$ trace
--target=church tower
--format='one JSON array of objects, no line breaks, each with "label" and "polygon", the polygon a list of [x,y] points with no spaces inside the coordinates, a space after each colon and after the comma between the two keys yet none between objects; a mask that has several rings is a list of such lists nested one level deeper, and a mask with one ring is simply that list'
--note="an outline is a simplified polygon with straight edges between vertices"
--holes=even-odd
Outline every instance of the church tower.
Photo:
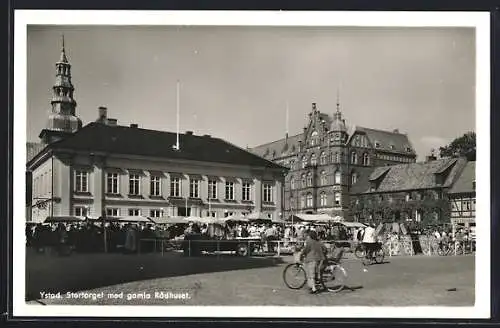
[{"label": "church tower", "polygon": [[39,137],[44,144],[49,144],[62,139],[71,134],[79,130],[82,126],[82,122],[76,115],[75,109],[77,104],[73,97],[74,92],[74,88],[71,81],[71,65],[69,62],[65,51],[64,36],[62,36],[62,46],[60,58],[56,65],[56,78],[52,90],[52,98],[51,102],[52,108],[52,112],[49,116],[45,129],[42,130]]}]

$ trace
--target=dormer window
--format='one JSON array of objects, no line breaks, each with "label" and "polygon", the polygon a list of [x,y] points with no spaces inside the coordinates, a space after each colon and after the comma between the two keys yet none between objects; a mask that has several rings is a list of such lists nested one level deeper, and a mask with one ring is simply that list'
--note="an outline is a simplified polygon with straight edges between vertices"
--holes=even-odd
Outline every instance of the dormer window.
[{"label": "dormer window", "polygon": [[409,152],[411,152],[412,151],[410,147],[406,147],[406,151]]},{"label": "dormer window", "polygon": [[412,198],[411,197],[411,193],[407,193],[405,197],[406,202],[410,201]]},{"label": "dormer window", "polygon": [[310,145],[313,146],[317,145],[318,143],[318,133],[317,131],[313,131],[311,135]]},{"label": "dormer window", "polygon": [[375,148],[380,148],[381,145],[380,144],[378,141],[375,141]]},{"label": "dormer window", "polygon": [[395,147],[392,143],[390,146],[391,151],[392,150],[396,149],[395,148]]}]

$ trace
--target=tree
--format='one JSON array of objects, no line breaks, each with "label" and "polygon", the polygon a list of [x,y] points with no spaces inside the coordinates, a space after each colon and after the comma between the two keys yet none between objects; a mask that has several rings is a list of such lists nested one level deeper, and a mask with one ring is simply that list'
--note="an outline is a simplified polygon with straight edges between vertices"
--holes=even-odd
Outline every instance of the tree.
[{"label": "tree", "polygon": [[455,139],[448,145],[440,148],[440,157],[460,157],[464,156],[470,161],[476,161],[476,132],[467,132],[462,136]]}]

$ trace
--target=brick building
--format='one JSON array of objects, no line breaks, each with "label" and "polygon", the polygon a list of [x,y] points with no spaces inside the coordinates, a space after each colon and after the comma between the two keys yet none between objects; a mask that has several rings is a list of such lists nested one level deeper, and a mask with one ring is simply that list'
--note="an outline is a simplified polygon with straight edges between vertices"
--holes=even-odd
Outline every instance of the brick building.
[{"label": "brick building", "polygon": [[286,134],[285,138],[253,148],[251,151],[260,156],[290,169],[285,181],[283,202],[285,216],[296,213],[305,213],[309,214],[324,213],[334,216],[340,215],[347,218],[351,218],[349,197],[351,188],[361,176],[371,171],[374,167],[391,165],[401,163],[414,163],[416,159],[416,154],[407,135],[402,133],[397,130],[387,131],[355,126],[348,128],[340,110],[339,103],[333,116],[318,111],[317,105],[313,102],[308,121],[302,133],[292,136]]}]

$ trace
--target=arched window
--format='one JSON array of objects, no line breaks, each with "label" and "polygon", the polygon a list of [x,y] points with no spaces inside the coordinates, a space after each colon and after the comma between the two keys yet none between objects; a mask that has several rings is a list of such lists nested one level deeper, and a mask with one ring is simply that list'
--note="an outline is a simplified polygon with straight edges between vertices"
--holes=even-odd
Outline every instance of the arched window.
[{"label": "arched window", "polygon": [[322,152],[320,156],[320,165],[325,165],[327,164],[327,160],[326,153],[324,152]]},{"label": "arched window", "polygon": [[368,153],[364,153],[363,156],[363,164],[364,166],[368,166],[370,165],[370,161]]},{"label": "arched window", "polygon": [[328,184],[326,172],[324,171],[322,171],[321,174],[321,185],[326,185]]},{"label": "arched window", "polygon": [[337,184],[341,184],[341,173],[340,171],[336,171],[334,175],[334,183]]},{"label": "arched window", "polygon": [[312,166],[313,166],[317,165],[317,161],[316,154],[312,154],[311,157],[310,161]]},{"label": "arched window", "polygon": [[302,174],[301,179],[302,188],[305,188],[306,186],[306,178],[305,174]]},{"label": "arched window", "polygon": [[302,195],[301,198],[301,208],[305,208],[306,206],[305,207],[306,203],[306,199],[305,195]]},{"label": "arched window", "polygon": [[295,162],[296,161],[292,160],[290,162],[290,170],[295,170]]},{"label": "arched window", "polygon": [[327,196],[325,192],[322,192],[320,195],[320,205],[323,206],[327,206]]},{"label": "arched window", "polygon": [[312,174],[310,171],[307,175],[307,186],[310,187],[312,186],[313,182]]},{"label": "arched window", "polygon": [[308,208],[313,207],[313,197],[311,193],[308,193],[307,196],[307,206]]},{"label": "arched window", "polygon": [[358,177],[356,172],[353,172],[351,175],[351,185],[354,185],[357,181],[357,177]]},{"label": "arched window", "polygon": [[295,189],[295,178],[293,177],[291,177],[290,182],[291,189]]},{"label": "arched window", "polygon": [[302,168],[306,168],[308,161],[307,162],[307,158],[305,155],[302,159]]},{"label": "arched window", "polygon": [[336,206],[341,206],[341,194],[338,192],[337,191],[334,195],[334,201]]},{"label": "arched window", "polygon": [[357,164],[358,160],[356,152],[353,151],[351,154],[351,164]]}]

